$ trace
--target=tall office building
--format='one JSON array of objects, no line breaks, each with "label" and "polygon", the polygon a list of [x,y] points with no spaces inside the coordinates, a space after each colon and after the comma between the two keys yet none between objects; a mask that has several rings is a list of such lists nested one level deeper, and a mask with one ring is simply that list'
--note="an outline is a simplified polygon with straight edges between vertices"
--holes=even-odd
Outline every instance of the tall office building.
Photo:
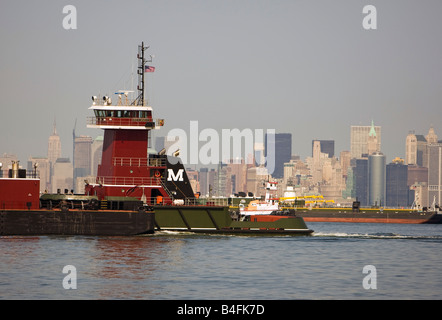
[{"label": "tall office building", "polygon": [[368,204],[372,206],[385,206],[386,175],[386,157],[380,152],[376,152],[368,156]]},{"label": "tall office building", "polygon": [[344,199],[348,199],[355,198],[356,196],[356,189],[355,191],[356,182],[354,174],[354,168],[350,166],[348,166],[346,174],[346,187],[342,192],[342,196]]},{"label": "tall office building", "polygon": [[349,151],[341,151],[340,154],[340,162],[342,170],[342,174],[346,177],[347,175],[347,170],[350,165],[351,156]]},{"label": "tall office building", "polygon": [[230,159],[227,164],[227,168],[228,167],[231,169],[230,174],[231,172],[232,186],[232,194],[236,194],[240,192],[246,192],[247,190],[247,165],[243,159]]},{"label": "tall office building", "polygon": [[[381,145],[381,126],[374,126],[373,121],[371,126],[351,126],[351,134],[350,132],[351,143],[350,148],[351,158],[361,158],[365,154],[369,154],[369,137],[371,137],[370,140],[371,153],[373,152],[380,151]],[[372,145],[374,141],[374,146]]]},{"label": "tall office building", "polygon": [[200,187],[200,192],[202,196],[204,196],[208,195],[209,191],[208,174],[209,171],[208,168],[201,168],[199,171],[199,175],[198,175]]},{"label": "tall office building", "polygon": [[438,143],[438,137],[435,132],[433,126],[431,126],[428,133],[425,137],[426,139],[428,144],[434,144]]},{"label": "tall office building", "polygon": [[314,153],[314,148],[315,142],[319,142],[319,151],[322,153],[326,153],[330,159],[331,158],[334,156],[334,144],[335,146],[334,140],[312,140],[312,157],[314,156],[313,151]]},{"label": "tall office building", "polygon": [[[273,172],[269,172],[273,178],[279,179],[283,178],[284,172],[284,163],[289,162],[291,158],[292,148],[292,135],[289,133],[281,133],[273,135],[275,137],[270,137],[274,134],[266,134],[265,137],[265,146],[267,163],[269,163],[270,159],[274,159],[275,166]],[[267,169],[272,169],[271,166],[267,165]],[[274,145],[272,146],[271,144],[274,140]],[[274,150],[274,153],[271,151]]]},{"label": "tall office building", "polygon": [[409,186],[411,186],[415,184],[420,184],[424,183],[427,184],[428,182],[428,168],[426,167],[422,167],[414,165],[407,165],[408,169],[407,177],[408,175],[407,184]]},{"label": "tall office building", "polygon": [[55,163],[57,159],[61,157],[61,141],[59,135],[57,134],[56,127],[56,123],[54,118],[53,131],[48,140],[48,157],[47,155],[49,162],[50,163],[52,167]]},{"label": "tall office building", "polygon": [[40,192],[49,192],[50,188],[50,165],[49,161],[47,157],[37,157],[29,157],[27,166],[28,174],[29,175],[40,178]]},{"label": "tall office building", "polygon": [[406,138],[405,164],[410,165],[424,166],[424,157],[426,150],[427,142],[426,138],[422,135],[417,135],[413,133],[409,133]]},{"label": "tall office building", "polygon": [[102,153],[103,147],[103,136],[99,136],[93,140],[91,147],[91,175],[93,176],[97,176],[98,165],[101,164]]},{"label": "tall office building", "polygon": [[434,200],[437,205],[442,205],[442,144],[437,143],[435,144],[429,144],[427,148],[428,148],[428,197],[429,205],[431,206]]},{"label": "tall office building", "polygon": [[265,182],[268,181],[269,177],[268,170],[264,167],[251,167],[247,169],[247,192],[251,192],[255,197],[260,197],[265,195]]},{"label": "tall office building", "polygon": [[91,175],[91,162],[92,158],[91,153],[91,148],[93,141],[90,136],[84,136],[83,135],[75,137],[74,142],[73,164],[74,174],[74,180],[75,182],[77,177],[85,177]]},{"label": "tall office building", "polygon": [[380,151],[380,144],[378,149],[378,139],[374,125],[373,120],[372,123],[368,136],[367,141],[367,154],[370,155],[378,151]]},{"label": "tall office building", "polygon": [[408,180],[408,166],[401,162],[397,161],[386,165],[386,198],[385,205],[388,207],[406,207],[410,205],[408,197],[409,193]]},{"label": "tall office building", "polygon": [[54,164],[53,167],[52,184],[51,182],[52,189],[51,193],[55,193],[59,192],[63,193],[67,189],[69,193],[73,188],[73,168],[72,164],[68,158],[58,158]]},{"label": "tall office building", "polygon": [[354,193],[352,193],[360,203],[362,207],[368,205],[368,158],[362,159],[353,159],[352,161],[353,173]]}]

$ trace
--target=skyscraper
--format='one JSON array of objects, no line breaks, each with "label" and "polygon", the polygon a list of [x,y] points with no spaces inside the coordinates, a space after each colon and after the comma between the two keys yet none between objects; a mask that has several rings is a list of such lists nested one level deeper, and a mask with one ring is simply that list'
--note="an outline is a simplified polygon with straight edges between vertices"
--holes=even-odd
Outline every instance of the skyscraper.
[{"label": "skyscraper", "polygon": [[34,157],[29,157],[27,167],[28,172],[31,176],[40,178],[40,192],[50,191],[50,165],[49,161],[47,157],[40,157],[32,156]]},{"label": "skyscraper", "polygon": [[56,127],[56,123],[54,118],[53,129],[53,131],[48,140],[48,159],[52,167],[54,165],[57,159],[61,157],[61,143],[59,135],[57,134]]},{"label": "skyscraper", "polygon": [[[91,146],[93,142],[92,137],[82,135],[74,138],[73,166],[73,183],[76,184],[77,178],[89,176],[91,173],[91,163],[92,159],[91,152]],[[72,188],[76,189],[75,187]]]},{"label": "skyscraper", "polygon": [[386,165],[386,198],[385,205],[388,207],[407,207],[409,204],[408,196],[409,192],[409,189],[407,181],[408,179],[408,166],[400,162],[393,162]]},{"label": "skyscraper", "polygon": [[354,164],[353,169],[354,194],[357,200],[360,201],[361,206],[368,206],[368,159],[364,159],[356,159],[352,160],[352,164]]},{"label": "skyscraper", "polygon": [[67,189],[69,193],[73,186],[73,168],[72,164],[68,158],[58,158],[56,162],[55,162],[53,166],[52,187],[52,193],[56,193],[59,192],[64,193]]},{"label": "skyscraper", "polygon": [[101,162],[102,153],[103,147],[103,136],[99,136],[93,140],[91,147],[91,175],[96,177],[97,173],[98,166]]},{"label": "skyscraper", "polygon": [[428,195],[429,205],[431,206],[434,200],[436,204],[441,205],[442,203],[442,144],[429,144],[427,148],[428,148]]},{"label": "skyscraper", "polygon": [[417,135],[413,133],[409,133],[406,138],[405,164],[410,165],[424,166],[424,155],[426,151],[427,142],[426,138],[422,135]]},{"label": "skyscraper", "polygon": [[[371,135],[371,149],[375,151],[380,151],[381,145],[381,126],[374,126],[373,121],[371,126],[351,126],[351,146],[350,144],[351,150],[351,158],[361,158],[363,154],[368,154],[368,146],[369,138]],[[373,148],[373,142],[375,141],[374,146]]]},{"label": "skyscraper", "polygon": [[331,158],[334,156],[334,140],[312,140],[312,156],[313,158],[314,145],[316,141],[319,141],[320,151],[321,153],[325,153],[328,154],[328,157]]},{"label": "skyscraper", "polygon": [[[278,134],[274,134],[274,140],[274,146],[270,145],[273,139],[269,139],[270,135],[273,135],[273,134],[265,134],[265,146],[267,162],[269,162],[268,159],[272,157],[274,159],[275,167],[273,172],[269,172],[273,178],[279,179],[283,178],[284,172],[284,163],[289,162],[291,158],[292,148],[292,135],[289,133],[282,133]],[[274,154],[272,154],[271,150],[274,150]]]},{"label": "skyscraper", "polygon": [[369,205],[374,206],[385,206],[386,175],[386,157],[380,152],[376,152],[368,156],[368,197]]},{"label": "skyscraper", "polygon": [[429,130],[429,132],[425,137],[428,143],[430,144],[434,144],[438,143],[438,138],[434,130],[433,126],[431,126]]},{"label": "skyscraper", "polygon": [[368,134],[367,143],[367,154],[370,155],[376,152],[376,151],[380,151],[380,144],[378,149],[378,140],[373,120],[371,125],[370,130]]}]

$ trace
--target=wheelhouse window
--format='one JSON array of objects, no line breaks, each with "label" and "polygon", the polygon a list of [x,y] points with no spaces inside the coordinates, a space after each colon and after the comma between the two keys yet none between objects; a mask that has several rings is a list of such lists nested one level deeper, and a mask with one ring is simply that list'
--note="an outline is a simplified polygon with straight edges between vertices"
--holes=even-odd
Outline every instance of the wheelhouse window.
[{"label": "wheelhouse window", "polygon": [[144,110],[94,110],[95,116],[101,118],[107,117],[120,118],[132,118],[151,119],[152,117],[151,112],[149,109],[148,111]]}]

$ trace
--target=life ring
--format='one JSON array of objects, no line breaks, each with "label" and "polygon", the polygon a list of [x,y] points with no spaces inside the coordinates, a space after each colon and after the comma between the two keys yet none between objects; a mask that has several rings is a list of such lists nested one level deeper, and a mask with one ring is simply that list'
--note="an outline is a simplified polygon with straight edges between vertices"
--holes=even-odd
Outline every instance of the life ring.
[{"label": "life ring", "polygon": [[155,173],[155,177],[157,177],[157,178],[161,176],[160,172],[157,170]]}]

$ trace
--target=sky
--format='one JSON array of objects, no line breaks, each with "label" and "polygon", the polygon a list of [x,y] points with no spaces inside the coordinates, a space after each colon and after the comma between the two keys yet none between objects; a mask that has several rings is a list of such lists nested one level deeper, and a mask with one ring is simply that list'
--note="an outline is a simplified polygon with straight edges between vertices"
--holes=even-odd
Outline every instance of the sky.
[{"label": "sky", "polygon": [[[119,89],[130,89],[138,46],[142,41],[151,48],[145,53],[152,55],[155,72],[147,74],[148,99],[155,112],[154,118],[165,118],[165,126],[156,135],[166,135],[168,131],[177,128],[188,130],[191,121],[198,121],[199,129],[275,129],[277,133],[292,133],[292,153],[304,158],[311,155],[312,139],[335,140],[335,154],[350,149],[350,126],[375,124],[382,127],[382,150],[389,160],[405,156],[405,138],[412,129],[418,134],[427,134],[431,124],[441,138],[442,100],[442,19],[442,0],[339,0],[333,1],[303,0],[122,0],[68,1],[52,0],[24,1],[0,0],[0,153],[15,153],[23,163],[30,156],[45,156],[54,120],[61,139],[63,156],[72,158],[72,133],[75,124],[76,134],[95,136],[102,134],[102,130],[86,128],[86,118],[93,115],[89,109],[92,95],[111,95]],[[363,29],[363,7],[374,4],[377,15],[377,30]],[[68,15],[62,11],[67,4],[76,7],[77,29],[64,29],[62,20]]]}]

